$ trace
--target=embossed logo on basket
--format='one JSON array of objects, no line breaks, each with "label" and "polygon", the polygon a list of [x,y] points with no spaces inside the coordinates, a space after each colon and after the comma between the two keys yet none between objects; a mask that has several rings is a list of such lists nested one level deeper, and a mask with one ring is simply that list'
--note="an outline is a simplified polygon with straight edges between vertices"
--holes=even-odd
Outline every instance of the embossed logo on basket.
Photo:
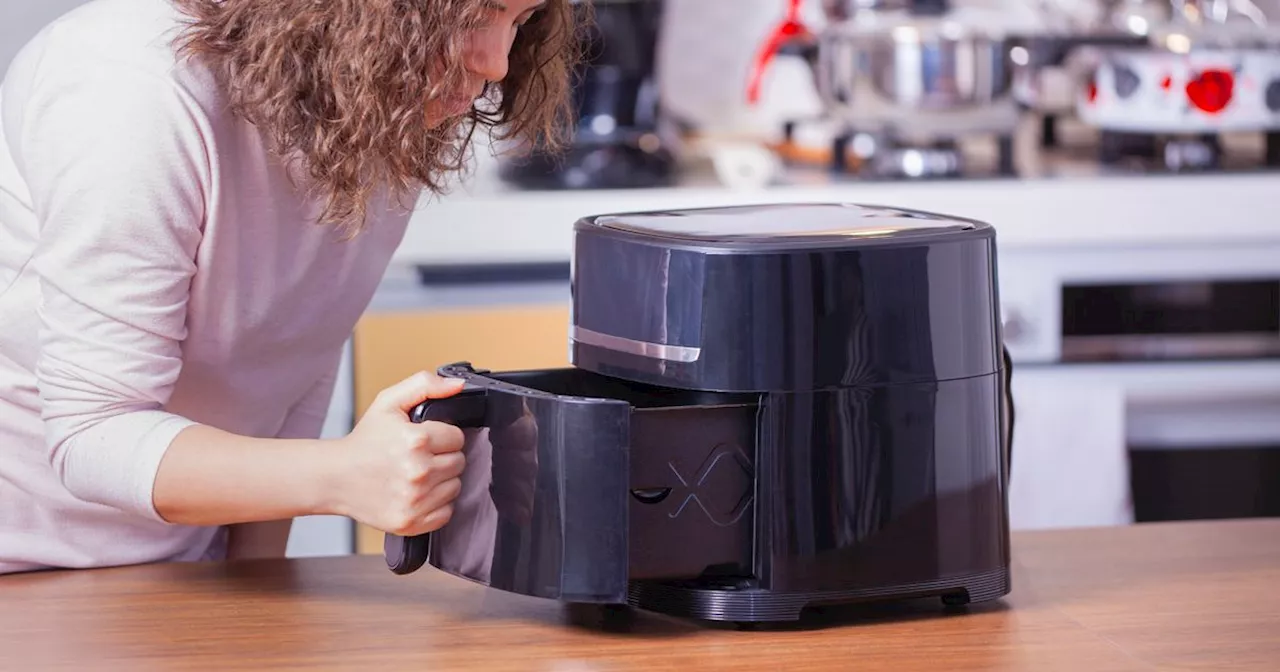
[{"label": "embossed logo on basket", "polygon": [[668,466],[679,481],[680,487],[675,489],[671,500],[677,504],[668,516],[675,519],[693,506],[701,510],[718,526],[730,526],[738,523],[754,499],[753,468],[750,460],[739,446],[730,444],[721,444],[714,447],[692,478],[686,477],[674,462],[669,462]]}]

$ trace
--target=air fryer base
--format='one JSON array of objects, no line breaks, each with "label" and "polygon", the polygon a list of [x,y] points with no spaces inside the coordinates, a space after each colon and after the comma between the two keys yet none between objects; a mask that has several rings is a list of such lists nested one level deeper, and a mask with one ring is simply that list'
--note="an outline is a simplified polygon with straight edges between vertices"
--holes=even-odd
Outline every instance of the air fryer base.
[{"label": "air fryer base", "polygon": [[701,620],[743,623],[790,622],[799,621],[805,609],[811,607],[938,597],[945,606],[959,606],[998,600],[1011,592],[1010,570],[1006,567],[973,574],[917,583],[857,589],[801,592],[776,592],[752,587],[680,585],[644,582],[631,583],[627,602],[633,608],[675,617]]}]

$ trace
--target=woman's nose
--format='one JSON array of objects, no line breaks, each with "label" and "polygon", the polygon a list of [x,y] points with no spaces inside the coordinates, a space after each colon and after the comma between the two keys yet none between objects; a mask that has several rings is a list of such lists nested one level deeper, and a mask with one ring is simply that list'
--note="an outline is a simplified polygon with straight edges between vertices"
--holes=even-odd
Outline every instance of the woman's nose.
[{"label": "woman's nose", "polygon": [[482,38],[475,41],[469,55],[468,69],[475,75],[487,82],[495,83],[504,79],[508,72],[509,63],[508,58],[514,34],[501,30],[485,31]]}]

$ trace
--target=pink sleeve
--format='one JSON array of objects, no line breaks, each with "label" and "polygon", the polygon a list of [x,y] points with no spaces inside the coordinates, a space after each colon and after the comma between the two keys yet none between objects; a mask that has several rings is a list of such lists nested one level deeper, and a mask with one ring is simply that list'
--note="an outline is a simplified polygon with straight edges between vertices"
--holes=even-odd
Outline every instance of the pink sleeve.
[{"label": "pink sleeve", "polygon": [[314,384],[301,401],[291,409],[276,438],[289,439],[315,439],[321,436],[331,403],[336,383],[341,352],[340,350],[325,375]]},{"label": "pink sleeve", "polygon": [[80,498],[160,520],[152,501],[152,488],[160,460],[174,437],[193,422],[163,410],[181,369],[189,284],[196,269],[194,257],[202,236],[204,197],[211,178],[198,109],[168,79],[113,63],[107,58],[41,73],[25,113],[18,162],[28,182],[40,227],[40,241],[33,262],[41,281],[38,383],[50,461],[68,490]]}]

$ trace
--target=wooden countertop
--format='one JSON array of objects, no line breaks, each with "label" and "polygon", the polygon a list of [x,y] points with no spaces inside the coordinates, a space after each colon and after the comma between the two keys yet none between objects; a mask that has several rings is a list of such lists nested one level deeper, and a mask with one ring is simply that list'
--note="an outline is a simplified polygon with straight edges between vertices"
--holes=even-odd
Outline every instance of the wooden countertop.
[{"label": "wooden countertop", "polygon": [[377,556],[222,564],[164,565],[0,577],[0,668],[22,670],[73,668],[78,670],[269,669],[605,671],[624,670],[1061,670],[1102,672],[1114,670],[1280,670],[1280,520],[1172,524],[1017,534],[1014,540],[1014,593],[1000,604],[947,615],[934,602],[861,609],[801,626],[751,631],[703,626],[639,613],[614,626],[597,619],[599,613],[493,591],[429,570],[403,578],[389,574]]}]

